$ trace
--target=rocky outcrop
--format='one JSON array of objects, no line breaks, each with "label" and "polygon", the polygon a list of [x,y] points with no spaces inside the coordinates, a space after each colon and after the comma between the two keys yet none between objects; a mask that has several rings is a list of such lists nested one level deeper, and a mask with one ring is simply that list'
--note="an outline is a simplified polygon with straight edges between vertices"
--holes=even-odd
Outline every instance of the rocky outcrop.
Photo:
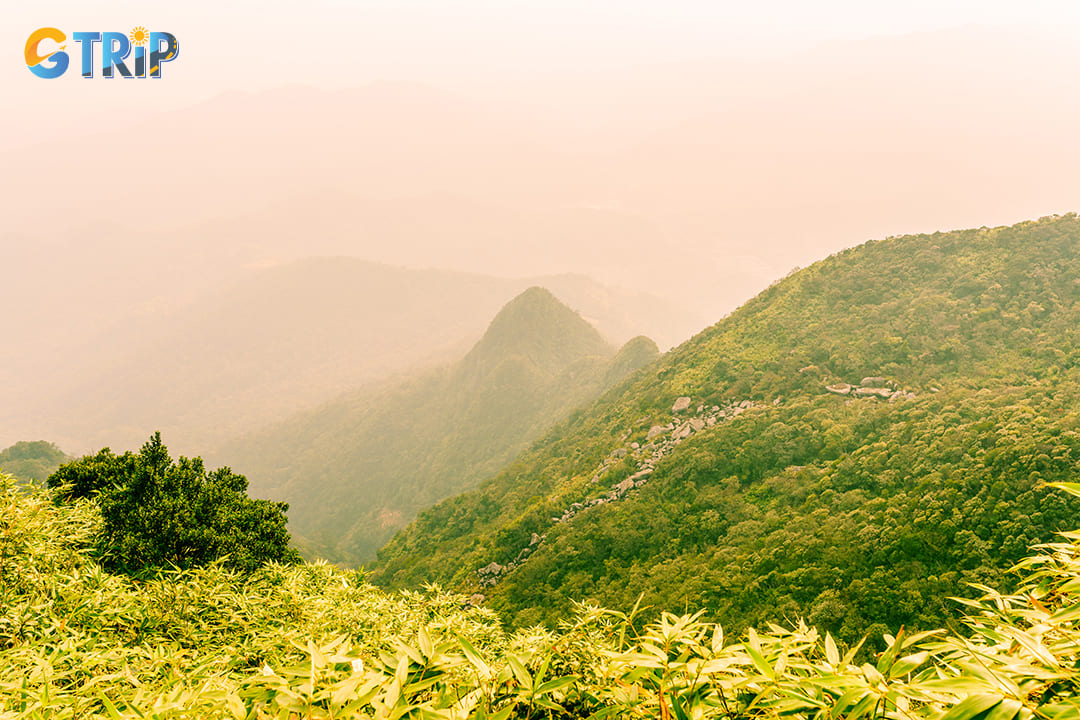
[{"label": "rocky outcrop", "polygon": [[880,398],[893,402],[898,400],[913,399],[918,396],[912,391],[898,388],[896,382],[877,376],[869,376],[863,378],[857,387],[847,383],[837,383],[825,386],[826,391],[833,394],[858,398]]},{"label": "rocky outcrop", "polygon": [[[612,449],[601,462],[588,481],[590,485],[610,484],[609,489],[582,501],[572,503],[560,514],[549,518],[552,525],[570,522],[579,514],[601,505],[619,502],[646,484],[660,461],[680,444],[697,433],[732,419],[758,405],[750,400],[730,402],[723,406],[698,404],[694,413],[687,415],[693,403],[692,398],[683,395],[674,401],[671,419],[665,424],[653,424],[645,434],[644,442],[632,442]],[[881,377],[871,376],[863,379],[858,386],[843,382],[825,386],[827,392],[853,398],[879,398],[891,402],[918,397],[913,391],[898,388],[895,382]],[[519,567],[543,544],[548,534],[532,533],[528,544],[520,549],[515,558],[506,565],[493,562],[476,571],[480,587],[491,587]],[[617,466],[621,472],[628,457],[635,467],[630,474],[616,481],[607,479]],[[629,430],[621,437],[624,443],[634,434]],[[778,405],[783,401],[776,397],[771,405]],[[640,422],[648,422],[647,415]]]},{"label": "rocky outcrop", "polygon": [[667,433],[669,430],[666,426],[655,425],[651,427],[646,436],[646,441],[651,440],[656,437],[663,434]]},{"label": "rocky outcrop", "polygon": [[[633,461],[635,468],[631,474],[610,486],[609,490],[586,500],[570,504],[560,515],[551,517],[550,522],[554,524],[570,522],[580,513],[595,507],[620,501],[637,489],[646,484],[659,462],[677,446],[696,433],[732,419],[757,405],[751,401],[732,402],[723,407],[716,405],[710,407],[700,404],[692,417],[676,417],[675,413],[685,412],[692,404],[690,397],[680,397],[673,406],[673,419],[665,425],[652,425],[646,435],[645,444],[633,442],[610,451],[590,478],[589,483],[593,485],[600,484],[607,474],[628,457]],[[494,562],[476,571],[480,587],[491,587],[498,583],[501,578],[519,568],[543,542],[547,534],[532,533],[529,543],[519,551],[515,558],[505,566]],[[624,442],[632,433],[628,432],[623,437]]]},{"label": "rocky outcrop", "polygon": [[864,386],[855,389],[853,393],[855,397],[868,397],[877,396],[875,397],[890,398],[893,394],[893,390],[889,388],[870,387]]}]

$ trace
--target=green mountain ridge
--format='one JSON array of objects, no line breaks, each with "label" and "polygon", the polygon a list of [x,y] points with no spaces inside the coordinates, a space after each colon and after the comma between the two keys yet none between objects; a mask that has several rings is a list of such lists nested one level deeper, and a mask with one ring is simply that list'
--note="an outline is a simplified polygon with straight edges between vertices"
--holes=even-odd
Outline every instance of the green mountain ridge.
[{"label": "green mountain ridge", "polygon": [[305,554],[353,565],[372,559],[376,550],[424,508],[464,490],[497,471],[550,426],[659,354],[655,344],[645,338],[634,338],[617,353],[595,329],[546,290],[534,286],[509,302],[493,319],[486,333],[467,355],[456,364],[398,382],[352,392],[322,407],[225,445],[213,457],[250,477],[252,494],[289,502],[290,529]]},{"label": "green mountain ridge", "polygon": [[5,472],[21,480],[43,485],[46,479],[62,464],[72,459],[53,443],[46,441],[20,441],[0,451],[0,472]]},{"label": "green mountain ridge", "polygon": [[1080,221],[1072,214],[1004,227],[889,238],[836,254],[780,281],[720,322],[641,370],[584,411],[574,414],[478,489],[428,509],[380,551],[372,580],[387,587],[413,587],[435,581],[467,593],[477,593],[514,626],[556,620],[580,597],[627,610],[641,595],[646,606],[707,608],[716,619],[734,628],[799,616],[852,640],[881,626],[933,627],[944,619],[943,597],[972,593],[966,583],[996,584],[1027,547],[1070,527],[1080,505],[1042,489],[1043,482],[1072,480],[1080,457],[1079,413]]}]

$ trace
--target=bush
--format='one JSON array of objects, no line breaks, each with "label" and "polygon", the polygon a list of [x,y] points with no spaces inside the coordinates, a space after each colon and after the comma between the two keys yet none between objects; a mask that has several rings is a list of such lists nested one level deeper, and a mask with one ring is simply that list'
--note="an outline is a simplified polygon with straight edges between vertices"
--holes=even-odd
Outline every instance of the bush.
[{"label": "bush", "polygon": [[226,567],[248,573],[270,561],[295,564],[301,558],[289,545],[290,537],[286,527],[287,504],[249,498],[246,494],[247,480],[226,467],[207,472],[200,457],[172,460],[156,432],[137,454],[114,455],[108,448],[60,467],[46,481],[63,503],[82,498],[96,499],[100,507],[104,525],[96,543],[105,568],[134,575],[160,568],[190,569],[221,559]]}]

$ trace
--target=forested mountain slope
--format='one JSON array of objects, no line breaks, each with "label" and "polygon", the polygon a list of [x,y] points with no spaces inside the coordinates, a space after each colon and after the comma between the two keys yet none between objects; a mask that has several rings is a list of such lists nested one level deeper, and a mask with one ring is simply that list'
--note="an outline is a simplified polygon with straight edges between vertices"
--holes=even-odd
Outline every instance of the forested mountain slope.
[{"label": "forested mountain slope", "polygon": [[471,487],[496,472],[549,427],[658,355],[656,345],[644,337],[631,340],[617,353],[595,329],[546,290],[534,286],[514,299],[499,312],[479,342],[459,363],[411,379],[351,393],[320,408],[226,445],[215,457],[250,477],[251,493],[289,502],[290,529],[307,555],[353,564],[373,559],[376,550],[425,507]]},{"label": "forested mountain slope", "polygon": [[626,609],[643,593],[645,603],[666,608],[703,607],[732,627],[800,615],[849,639],[879,624],[928,627],[943,622],[945,596],[972,593],[965,583],[994,581],[1032,544],[1074,525],[1078,504],[1039,487],[1042,482],[1074,479],[1079,458],[1080,221],[1073,214],[1003,227],[891,238],[839,253],[785,278],[726,318],[639,372],[586,410],[570,417],[482,487],[429,509],[380,551],[374,581],[397,588],[435,581],[487,597],[485,601],[517,625],[556,619],[579,597]]},{"label": "forested mountain slope", "polygon": [[62,463],[72,459],[54,444],[46,441],[20,441],[0,451],[0,471],[5,472],[21,480],[42,484]]}]

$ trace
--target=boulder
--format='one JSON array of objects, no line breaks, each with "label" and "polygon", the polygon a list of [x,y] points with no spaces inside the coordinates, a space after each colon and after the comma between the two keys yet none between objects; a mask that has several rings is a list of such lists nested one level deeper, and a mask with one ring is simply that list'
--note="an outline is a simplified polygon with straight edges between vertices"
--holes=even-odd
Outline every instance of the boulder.
[{"label": "boulder", "polygon": [[672,407],[672,412],[675,413],[684,411],[690,407],[691,403],[691,397],[682,396],[682,397],[677,398]]},{"label": "boulder", "polygon": [[882,377],[872,376],[870,377],[864,377],[861,382],[861,387],[866,388],[885,388],[886,380]]},{"label": "boulder", "polygon": [[650,440],[658,436],[668,432],[668,430],[665,426],[655,425],[650,428],[647,434],[647,440]]},{"label": "boulder", "polygon": [[839,384],[825,386],[826,391],[832,393],[840,395],[846,395],[850,394],[852,390],[852,385],[845,383],[837,383]]},{"label": "boulder", "polygon": [[483,574],[496,575],[500,574],[504,571],[504,567],[498,563],[493,561],[488,565],[480,569],[479,573]]}]

